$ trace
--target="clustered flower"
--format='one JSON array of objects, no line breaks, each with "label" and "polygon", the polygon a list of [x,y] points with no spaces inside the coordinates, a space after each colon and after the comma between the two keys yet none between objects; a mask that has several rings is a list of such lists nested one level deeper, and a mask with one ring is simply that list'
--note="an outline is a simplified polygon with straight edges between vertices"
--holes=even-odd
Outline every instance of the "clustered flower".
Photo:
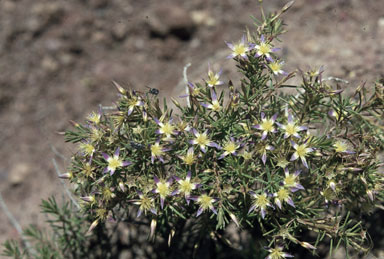
[{"label": "clustered flower", "polygon": [[[218,88],[224,84],[220,79],[222,71],[215,73],[209,64],[207,79],[202,84],[189,82],[186,96],[191,104],[181,110],[183,115],[175,116],[165,107],[162,111],[158,104],[134,91],[127,91],[114,82],[121,96],[117,111],[111,114],[115,123],[110,123],[102,112],[92,113],[87,117],[88,126],[74,125],[88,137],[72,140],[79,143],[78,163],[73,169],[79,171],[62,174],[61,178],[74,179],[80,174],[77,183],[82,193],[81,199],[87,206],[91,206],[96,218],[92,227],[108,217],[109,206],[122,197],[129,197],[131,204],[137,205],[137,218],[143,214],[152,216],[151,237],[154,233],[157,225],[156,217],[163,215],[192,215],[219,219],[224,213],[239,227],[255,217],[261,222],[268,222],[282,213],[290,212],[294,213],[303,207],[303,197],[307,195],[308,181],[302,179],[317,180],[313,172],[326,175],[326,181],[319,181],[319,194],[323,195],[326,204],[343,200],[338,197],[342,184],[340,171],[360,172],[361,168],[354,163],[355,145],[339,135],[334,138],[330,135],[325,140],[309,135],[310,120],[304,120],[295,98],[286,102],[285,117],[280,106],[257,105],[259,100],[252,97],[258,93],[250,86],[241,93],[229,83],[230,93],[228,106]],[[243,37],[239,43],[226,43],[232,52],[228,57],[241,63],[256,60],[268,74],[271,82],[275,80],[274,75],[288,75],[282,68],[284,62],[279,60],[275,53],[280,49],[272,47],[272,38],[261,35],[259,40]],[[361,177],[365,194],[372,204],[380,188]],[[271,259],[293,257],[280,246],[266,248]],[[316,163],[323,158],[333,166],[316,168]],[[241,208],[236,208],[239,203],[249,212],[245,221]],[[297,242],[309,249],[315,248],[307,242]],[[331,111],[332,118],[339,114]],[[86,186],[87,179],[94,182]],[[359,163],[366,158],[359,156]]]}]

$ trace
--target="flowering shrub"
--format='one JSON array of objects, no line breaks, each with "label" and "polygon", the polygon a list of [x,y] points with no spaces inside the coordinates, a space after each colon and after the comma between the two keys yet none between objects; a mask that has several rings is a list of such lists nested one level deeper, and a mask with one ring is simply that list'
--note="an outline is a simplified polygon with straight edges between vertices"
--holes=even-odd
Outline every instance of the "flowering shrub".
[{"label": "flowering shrub", "polygon": [[[301,73],[284,71],[279,49],[274,46],[283,30],[279,17],[288,7],[256,22],[256,31],[247,31],[240,41],[228,44],[229,59],[233,59],[243,76],[239,83],[225,82],[220,78],[221,72],[216,73],[209,67],[206,79],[200,82],[189,82],[186,98],[189,105],[184,105],[172,98],[175,111],[165,102],[161,106],[156,91],[143,93],[114,84],[119,95],[115,111],[100,110],[88,116],[85,124],[73,123],[75,130],[68,130],[65,135],[66,141],[78,143],[79,149],[73,156],[68,172],[61,176],[73,183],[74,191],[82,201],[82,213],[91,221],[90,232],[109,219],[125,219],[132,213],[151,222],[151,237],[160,236],[169,237],[169,246],[181,240],[173,240],[173,236],[194,235],[188,240],[194,248],[201,246],[201,236],[209,236],[217,240],[223,240],[222,234],[231,221],[242,231],[257,232],[259,237],[256,246],[271,259],[291,257],[290,246],[299,245],[315,253],[320,242],[331,239],[330,250],[342,242],[346,247],[365,252],[368,248],[369,240],[360,215],[369,213],[383,201],[383,177],[377,156],[384,146],[384,135],[382,122],[384,103],[384,86],[378,81],[371,90],[360,85],[352,96],[343,95],[339,87],[322,78],[323,68]],[[288,83],[290,78],[302,76],[302,83],[296,86]],[[305,230],[314,232],[318,238],[306,239]]]}]

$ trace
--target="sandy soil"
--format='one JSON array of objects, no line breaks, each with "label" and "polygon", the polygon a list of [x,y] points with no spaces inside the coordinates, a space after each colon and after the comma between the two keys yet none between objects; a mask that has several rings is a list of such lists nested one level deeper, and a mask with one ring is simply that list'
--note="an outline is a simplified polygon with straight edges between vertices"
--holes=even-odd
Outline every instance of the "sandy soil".
[{"label": "sandy soil", "polygon": [[[182,71],[185,64],[191,63],[188,73],[190,80],[199,80],[206,75],[208,61],[216,67],[223,67],[226,79],[237,77],[232,61],[225,60],[228,50],[223,41],[237,41],[243,33],[245,26],[252,28],[251,15],[259,16],[257,0],[202,0],[186,1],[168,0],[160,2],[153,0],[130,1],[124,0],[109,1],[105,0],[0,0],[0,190],[10,210],[22,226],[43,221],[38,205],[41,199],[54,194],[61,198],[63,191],[51,161],[55,156],[50,145],[69,158],[74,147],[64,143],[63,137],[56,133],[70,127],[68,120],[82,121],[89,112],[97,109],[99,104],[110,105],[117,97],[110,81],[115,80],[124,85],[143,90],[148,86],[160,89],[160,97],[178,96],[183,92]],[[369,85],[384,74],[384,0],[297,0],[291,10],[284,16],[288,31],[278,45],[283,48],[281,53],[286,62],[286,70],[304,69],[325,65],[326,75],[344,78],[351,83],[346,87],[351,89],[364,81]],[[4,212],[0,210],[0,243],[7,238],[17,238],[17,232],[8,222]],[[264,8],[271,11],[283,6],[288,1],[268,0]],[[57,158],[61,169],[65,170],[66,162]]]}]

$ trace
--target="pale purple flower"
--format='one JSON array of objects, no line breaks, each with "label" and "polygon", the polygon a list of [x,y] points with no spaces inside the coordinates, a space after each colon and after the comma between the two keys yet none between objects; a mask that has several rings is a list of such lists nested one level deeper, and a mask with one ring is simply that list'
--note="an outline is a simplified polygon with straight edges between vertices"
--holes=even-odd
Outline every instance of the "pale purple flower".
[{"label": "pale purple flower", "polygon": [[172,194],[176,194],[183,193],[187,202],[188,205],[189,203],[189,199],[191,192],[199,187],[200,185],[196,183],[192,183],[191,180],[191,173],[189,170],[186,177],[184,180],[178,177],[174,176],[175,180],[177,181],[179,185],[177,190],[172,193]]},{"label": "pale purple flower", "polygon": [[163,122],[163,118],[159,118],[161,119],[159,120],[156,118],[154,118],[154,119],[156,123],[159,127],[158,131],[157,129],[156,132],[158,134],[162,134],[166,136],[166,139],[170,139],[171,137],[171,135],[175,135],[178,133],[176,129],[175,131],[176,125],[175,125],[172,123],[173,121],[172,117],[168,122]]},{"label": "pale purple flower", "polygon": [[293,258],[294,256],[285,252],[283,252],[283,248],[282,246],[278,246],[274,248],[267,248],[267,250],[270,254],[264,259],[276,259],[289,258],[287,257]]},{"label": "pale purple flower", "polygon": [[164,162],[163,155],[168,151],[171,149],[167,148],[166,148],[161,145],[160,144],[160,140],[157,140],[156,143],[151,145],[151,162],[153,165],[155,158],[159,159],[163,164]]},{"label": "pale purple flower", "polygon": [[171,177],[166,181],[162,179],[161,181],[157,176],[154,176],[154,180],[156,187],[153,191],[155,193],[159,194],[160,198],[161,206],[162,210],[164,206],[164,201],[167,196],[171,196],[173,193],[171,189],[172,181],[173,183],[172,177]]},{"label": "pale purple flower", "polygon": [[283,183],[285,187],[290,187],[292,192],[296,192],[298,190],[304,190],[304,187],[299,183],[297,179],[301,172],[301,170],[297,170],[292,174],[290,174],[288,168],[284,168],[285,176]]},{"label": "pale purple flower", "polygon": [[307,147],[307,144],[308,138],[304,143],[299,145],[292,141],[291,140],[291,144],[295,150],[290,160],[290,161],[294,161],[299,158],[300,158],[303,164],[306,168],[309,168],[305,157],[307,156],[307,154],[315,150],[312,148]]},{"label": "pale purple flower", "polygon": [[104,173],[110,172],[110,175],[113,175],[116,169],[122,167],[128,166],[129,165],[133,163],[129,161],[123,161],[122,158],[119,157],[120,149],[121,148],[117,148],[112,157],[108,155],[109,154],[103,153],[102,154],[104,158],[108,163],[108,166],[105,168]]},{"label": "pale purple flower", "polygon": [[245,35],[243,35],[241,40],[239,43],[235,44],[226,42],[227,46],[232,50],[232,53],[226,58],[234,58],[239,56],[245,59],[247,59],[247,52],[248,52],[254,48],[254,45],[249,43],[246,43]]},{"label": "pale purple flower", "polygon": [[156,209],[154,206],[154,199],[150,197],[148,197],[145,193],[144,195],[141,191],[137,191],[138,195],[139,195],[139,199],[135,200],[133,200],[133,203],[137,205],[140,205],[137,215],[139,218],[143,211],[146,215],[147,210],[154,214],[156,215],[157,213]]},{"label": "pale purple flower", "polygon": [[206,80],[207,86],[213,88],[211,87],[223,85],[225,83],[222,81],[220,81],[220,75],[222,74],[222,70],[221,69],[218,73],[214,73],[210,66],[210,64],[208,64],[208,79]]},{"label": "pale purple flower", "polygon": [[260,42],[260,43],[255,46],[256,52],[255,58],[256,57],[266,57],[267,60],[272,61],[271,54],[273,52],[275,52],[279,50],[279,48],[274,48],[267,42],[266,41],[264,35],[261,35]]},{"label": "pale purple flower", "polygon": [[220,111],[222,108],[222,107],[219,102],[217,98],[216,92],[213,90],[211,90],[211,96],[212,102],[208,104],[204,103],[201,103],[201,105],[216,112]]},{"label": "pale purple flower", "polygon": [[267,207],[269,207],[273,208],[272,204],[270,202],[268,197],[266,193],[258,194],[255,193],[251,191],[250,193],[253,200],[252,204],[248,212],[248,214],[255,210],[259,209],[262,217],[264,220],[266,213]]},{"label": "pale purple flower", "polygon": [[260,124],[254,125],[252,127],[263,131],[261,140],[263,140],[267,137],[268,133],[272,133],[276,132],[274,125],[275,122],[277,117],[277,113],[272,116],[272,118],[266,118],[264,113],[262,111],[261,113],[261,120],[262,120]]},{"label": "pale purple flower", "polygon": [[280,210],[282,207],[282,203],[285,202],[289,204],[290,206],[295,207],[294,203],[291,197],[290,196],[289,190],[283,187],[282,189],[281,187],[279,191],[274,193],[273,195],[275,198],[275,203],[279,208]]},{"label": "pale purple flower", "polygon": [[279,127],[285,131],[284,134],[284,138],[289,138],[287,137],[293,136],[297,138],[301,138],[301,136],[299,134],[300,130],[301,131],[309,129],[305,126],[297,126],[292,115],[290,114],[288,114],[288,119],[287,124],[284,125],[277,122],[276,123]]},{"label": "pale purple flower", "polygon": [[267,156],[267,150],[270,151],[274,150],[275,148],[272,146],[268,144],[264,145],[263,145],[259,151],[260,154],[261,152],[262,156],[261,158],[264,165],[266,164]]},{"label": "pale purple flower", "polygon": [[237,149],[241,147],[241,145],[232,137],[230,137],[230,141],[227,141],[222,148],[224,151],[224,152],[219,158],[219,159],[223,159],[225,157],[230,154],[233,155],[237,155]]},{"label": "pale purple flower", "polygon": [[201,213],[209,209],[215,214],[217,214],[217,212],[213,205],[213,203],[218,201],[219,199],[211,197],[206,194],[203,194],[197,197],[189,197],[189,199],[196,201],[200,206],[197,212],[196,217],[198,217],[202,214]]},{"label": "pale purple flower", "polygon": [[144,103],[141,98],[142,97],[136,96],[133,92],[131,98],[127,100],[128,104],[128,115],[131,115],[135,107],[145,106],[144,105]]},{"label": "pale purple flower", "polygon": [[207,129],[204,133],[200,133],[195,129],[193,127],[192,132],[195,137],[194,139],[190,141],[190,144],[195,145],[199,145],[202,152],[206,153],[206,148],[207,146],[214,147],[218,149],[221,149],[219,145],[214,142],[211,141],[208,136],[208,131]]},{"label": "pale purple flower", "polygon": [[272,62],[268,64],[269,69],[276,75],[282,74],[284,75],[288,75],[288,73],[282,70],[282,67],[284,63],[283,61],[279,61],[275,60],[277,61],[272,61]]}]

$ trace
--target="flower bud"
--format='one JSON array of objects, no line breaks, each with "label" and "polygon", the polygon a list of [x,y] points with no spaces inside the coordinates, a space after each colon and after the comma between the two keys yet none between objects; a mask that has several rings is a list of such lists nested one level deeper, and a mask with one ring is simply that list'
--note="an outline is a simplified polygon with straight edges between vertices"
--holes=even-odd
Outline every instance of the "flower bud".
[{"label": "flower bud", "polygon": [[152,239],[154,237],[155,231],[157,225],[157,221],[156,219],[152,219],[150,227],[150,237],[148,238]]},{"label": "flower bud", "polygon": [[307,242],[300,242],[300,245],[305,248],[308,249],[316,250],[317,248]]},{"label": "flower bud", "polygon": [[120,94],[124,95],[126,94],[126,90],[117,83],[118,82],[112,81],[112,83],[113,83],[115,87],[118,91]]},{"label": "flower bud", "polygon": [[64,179],[72,179],[73,175],[72,172],[69,172],[59,175],[59,178]]},{"label": "flower bud", "polygon": [[240,227],[240,225],[236,217],[233,213],[230,213],[230,216],[233,221],[237,226],[238,227]]},{"label": "flower bud", "polygon": [[170,248],[172,238],[173,238],[175,234],[175,230],[172,229],[169,235],[168,241],[168,245]]},{"label": "flower bud", "polygon": [[366,192],[371,201],[373,202],[374,198],[374,196],[372,190],[367,190]]},{"label": "flower bud", "polygon": [[92,195],[90,196],[86,196],[79,198],[82,200],[86,202],[93,203],[95,201],[95,197]]},{"label": "flower bud", "polygon": [[86,234],[87,235],[89,235],[98,224],[99,222],[98,218],[97,220],[94,221],[91,225]]}]

